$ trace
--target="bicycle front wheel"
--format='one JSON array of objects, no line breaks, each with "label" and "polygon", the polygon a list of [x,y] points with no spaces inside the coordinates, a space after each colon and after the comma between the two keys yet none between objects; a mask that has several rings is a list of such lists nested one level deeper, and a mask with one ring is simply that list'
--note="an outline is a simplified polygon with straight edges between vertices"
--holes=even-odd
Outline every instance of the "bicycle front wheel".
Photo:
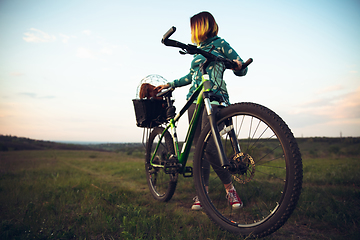
[{"label": "bicycle front wheel", "polygon": [[[219,171],[219,162],[217,153],[211,155],[213,147],[213,138],[209,123],[203,130],[197,143],[194,161],[194,178],[196,190],[204,210],[211,219],[222,228],[231,232],[245,236],[256,237],[262,237],[270,234],[282,226],[290,216],[295,208],[300,195],[302,184],[302,166],[301,155],[296,142],[291,131],[282,119],[272,111],[262,106],[252,103],[238,103],[225,108],[219,111],[216,117],[228,161],[234,163],[231,169]],[[233,209],[226,196],[224,185],[229,183],[223,179],[230,179],[243,203],[243,207],[239,209]],[[234,131],[237,141],[231,141],[228,134]],[[242,153],[236,152],[238,143]]]},{"label": "bicycle front wheel", "polygon": [[[165,202],[169,201],[172,197],[176,189],[178,173],[176,172],[165,172],[165,165],[170,167],[173,161],[175,165],[176,163],[170,158],[174,154],[174,150],[172,138],[169,132],[167,130],[161,139],[161,136],[165,129],[161,127],[155,127],[152,131],[148,140],[146,148],[145,170],[146,172],[147,182],[151,193],[156,200],[160,201]],[[155,167],[150,164],[150,160],[155,153],[153,163],[160,167]]]}]

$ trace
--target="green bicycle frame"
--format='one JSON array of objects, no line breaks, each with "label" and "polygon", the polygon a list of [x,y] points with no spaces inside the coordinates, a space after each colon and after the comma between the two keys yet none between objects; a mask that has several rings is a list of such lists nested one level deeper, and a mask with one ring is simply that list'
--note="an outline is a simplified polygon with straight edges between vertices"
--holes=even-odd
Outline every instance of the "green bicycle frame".
[{"label": "green bicycle frame", "polygon": [[[170,119],[169,123],[164,130],[156,147],[153,155],[150,162],[152,166],[157,167],[164,167],[163,165],[153,164],[153,159],[154,159],[162,139],[165,133],[169,129],[171,129],[170,133],[171,133],[174,142],[173,142],[175,154],[178,158],[178,160],[181,165],[180,173],[183,173],[185,168],[188,157],[190,152],[194,137],[195,133],[199,120],[204,108],[204,100],[201,93],[212,90],[208,89],[204,89],[204,83],[209,80],[205,79],[202,75],[202,81],[200,85],[199,85],[185,105],[176,116],[172,119]],[[180,153],[179,147],[176,130],[175,124],[183,115],[188,109],[196,99],[196,109],[190,122],[188,130],[181,152]]]}]

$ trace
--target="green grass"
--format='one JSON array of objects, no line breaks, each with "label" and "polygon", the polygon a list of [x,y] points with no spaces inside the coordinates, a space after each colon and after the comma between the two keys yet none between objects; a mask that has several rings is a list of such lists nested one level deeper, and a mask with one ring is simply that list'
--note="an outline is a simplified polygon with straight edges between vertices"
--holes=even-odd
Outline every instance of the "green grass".
[{"label": "green grass", "polygon": [[[195,192],[192,178],[180,177],[176,193],[169,203],[160,203],[153,199],[147,188],[143,160],[136,155],[120,152],[74,151],[61,150],[46,150],[42,151],[24,151],[0,152],[0,234],[2,239],[242,239],[242,238],[221,230],[202,212],[192,212],[190,209]],[[292,216],[284,226],[266,239],[358,239],[360,219],[360,160],[358,156],[350,157],[340,157],[334,156],[330,158],[304,158],[304,185],[298,206]]]},{"label": "green grass", "polygon": [[293,215],[293,220],[298,224],[316,232],[325,239],[359,239],[360,209],[360,174],[359,176],[360,164],[359,157],[343,158],[303,159],[304,168],[303,189],[298,206]]}]

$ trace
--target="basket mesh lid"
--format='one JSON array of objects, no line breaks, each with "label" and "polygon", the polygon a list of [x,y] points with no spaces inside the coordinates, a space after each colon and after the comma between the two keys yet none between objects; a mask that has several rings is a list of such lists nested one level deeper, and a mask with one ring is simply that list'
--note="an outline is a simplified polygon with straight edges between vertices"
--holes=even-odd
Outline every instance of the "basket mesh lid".
[{"label": "basket mesh lid", "polygon": [[139,99],[139,94],[141,86],[144,83],[148,83],[154,86],[157,86],[166,84],[169,82],[166,79],[159,75],[155,74],[151,74],[142,79],[139,84],[137,88],[136,95],[136,99]]}]

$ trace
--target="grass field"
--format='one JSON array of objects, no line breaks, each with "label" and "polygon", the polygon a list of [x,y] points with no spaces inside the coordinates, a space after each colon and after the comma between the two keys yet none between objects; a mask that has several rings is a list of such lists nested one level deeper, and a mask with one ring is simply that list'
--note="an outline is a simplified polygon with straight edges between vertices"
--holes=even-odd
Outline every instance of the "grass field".
[{"label": "grass field", "polygon": [[[0,239],[243,239],[223,231],[213,224],[203,212],[194,212],[190,209],[195,192],[191,178],[180,177],[176,193],[169,203],[160,203],[153,199],[147,188],[143,160],[138,154],[131,154],[124,152],[113,152],[62,150],[34,150],[30,151],[20,151],[0,152]],[[337,154],[325,157],[321,155],[305,154],[303,158],[304,170],[304,181],[302,194],[297,208],[286,224],[276,232],[265,239],[359,239],[360,209],[360,159],[358,155],[344,156]]]}]

